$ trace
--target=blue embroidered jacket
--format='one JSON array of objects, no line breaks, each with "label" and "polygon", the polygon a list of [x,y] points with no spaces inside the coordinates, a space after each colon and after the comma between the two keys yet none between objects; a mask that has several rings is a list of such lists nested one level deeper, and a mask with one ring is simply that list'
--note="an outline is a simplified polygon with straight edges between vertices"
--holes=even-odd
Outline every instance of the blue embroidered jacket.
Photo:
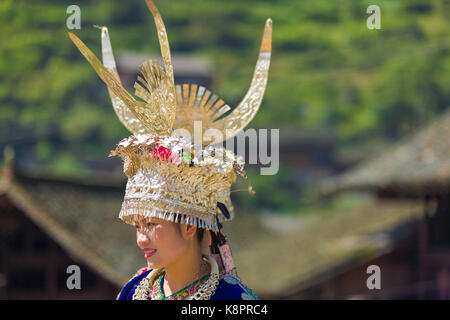
[{"label": "blue embroidered jacket", "polygon": [[[260,300],[249,288],[244,285],[238,277],[222,272],[221,272],[219,276],[219,282],[216,289],[214,293],[211,297],[211,300]],[[137,275],[128,282],[123,288],[116,299],[121,300],[132,300],[133,295],[137,287],[143,278],[144,279],[152,270],[148,270]]]}]

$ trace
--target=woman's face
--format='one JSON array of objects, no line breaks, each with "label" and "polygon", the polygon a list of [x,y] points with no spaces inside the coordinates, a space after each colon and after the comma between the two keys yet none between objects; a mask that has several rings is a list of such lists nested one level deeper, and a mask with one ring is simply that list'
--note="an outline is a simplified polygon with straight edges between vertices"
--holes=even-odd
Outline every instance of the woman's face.
[{"label": "woman's face", "polygon": [[157,218],[149,217],[135,216],[134,223],[136,230],[137,243],[143,252],[149,268],[154,269],[163,268],[177,260],[188,248],[188,243],[187,239],[183,238],[182,234],[175,223]]}]

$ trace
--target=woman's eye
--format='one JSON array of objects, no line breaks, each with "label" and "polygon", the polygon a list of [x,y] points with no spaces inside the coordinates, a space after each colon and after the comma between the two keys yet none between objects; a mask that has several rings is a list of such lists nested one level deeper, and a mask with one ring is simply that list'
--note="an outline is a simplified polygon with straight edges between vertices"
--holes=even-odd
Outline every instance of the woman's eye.
[{"label": "woman's eye", "polygon": [[134,228],[139,229],[139,226],[137,225],[134,226],[136,227]]},{"label": "woman's eye", "polygon": [[153,227],[155,224],[156,223],[147,223],[147,227]]}]

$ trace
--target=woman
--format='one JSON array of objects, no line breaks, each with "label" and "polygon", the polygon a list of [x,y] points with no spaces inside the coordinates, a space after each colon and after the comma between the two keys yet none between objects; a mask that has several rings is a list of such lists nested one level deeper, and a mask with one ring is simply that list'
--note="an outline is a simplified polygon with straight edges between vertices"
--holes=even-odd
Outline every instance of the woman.
[{"label": "woman", "polygon": [[[195,298],[217,300],[223,299],[230,300],[243,300],[258,299],[256,295],[240,281],[237,277],[227,273],[223,269],[219,272],[217,263],[208,252],[210,247],[205,245],[210,237],[209,231],[189,225],[175,223],[156,218],[146,218],[136,215],[135,222],[137,242],[147,261],[148,268],[141,269],[124,287],[118,297],[119,300],[146,298],[153,300],[170,300]],[[198,292],[201,287],[204,291]],[[142,279],[149,279],[147,282]]]},{"label": "woman", "polygon": [[[154,17],[161,49],[164,69],[152,60],[143,63],[135,87],[135,94],[146,103],[136,99],[123,88],[118,75],[106,26],[102,28],[102,43],[103,65],[78,37],[69,32],[71,39],[106,84],[117,116],[134,135],[121,141],[109,156],[120,156],[124,163],[124,172],[128,178],[125,195],[119,216],[123,221],[135,227],[138,246],[142,249],[148,267],[140,270],[124,287],[118,295],[119,299],[258,299],[238,278],[227,240],[221,233],[222,222],[232,220],[234,213],[230,196],[232,184],[238,175],[246,178],[243,160],[227,149],[211,147],[212,143],[220,143],[232,137],[244,128],[255,115],[261,103],[267,81],[271,47],[271,19],[266,22],[259,56],[250,88],[241,103],[227,117],[220,117],[231,108],[203,87],[193,84],[175,85],[167,34],[159,12],[151,0],[145,0]],[[197,121],[201,123],[200,132],[206,131],[199,143],[190,143],[199,139],[195,126]]]}]

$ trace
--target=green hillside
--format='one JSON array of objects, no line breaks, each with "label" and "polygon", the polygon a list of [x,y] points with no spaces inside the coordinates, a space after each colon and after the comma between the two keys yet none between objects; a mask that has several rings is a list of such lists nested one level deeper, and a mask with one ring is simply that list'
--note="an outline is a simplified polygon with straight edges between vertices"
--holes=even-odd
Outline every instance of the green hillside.
[{"label": "green hillside", "polygon": [[[155,0],[166,24],[172,52],[196,53],[211,59],[215,68],[212,90],[233,106],[239,102],[248,88],[256,60],[265,20],[269,17],[273,19],[273,51],[269,82],[263,103],[250,127],[326,129],[336,133],[341,147],[364,145],[374,138],[392,140],[411,133],[437,116],[448,107],[450,99],[450,2],[442,0],[376,0],[381,9],[381,30],[369,30],[366,26],[366,8],[375,1],[289,0],[281,1]],[[103,160],[117,141],[129,134],[112,111],[105,86],[68,38],[66,24],[67,8],[73,1],[49,1],[1,0],[0,8],[0,148],[10,144],[37,163],[51,167],[55,172],[76,174],[86,166],[80,160]],[[109,27],[114,53],[131,50],[151,55],[159,52],[154,22],[143,0],[113,1],[80,1],[76,3],[81,9],[81,30],[74,31],[100,57],[100,32],[91,25],[105,25]]]}]

